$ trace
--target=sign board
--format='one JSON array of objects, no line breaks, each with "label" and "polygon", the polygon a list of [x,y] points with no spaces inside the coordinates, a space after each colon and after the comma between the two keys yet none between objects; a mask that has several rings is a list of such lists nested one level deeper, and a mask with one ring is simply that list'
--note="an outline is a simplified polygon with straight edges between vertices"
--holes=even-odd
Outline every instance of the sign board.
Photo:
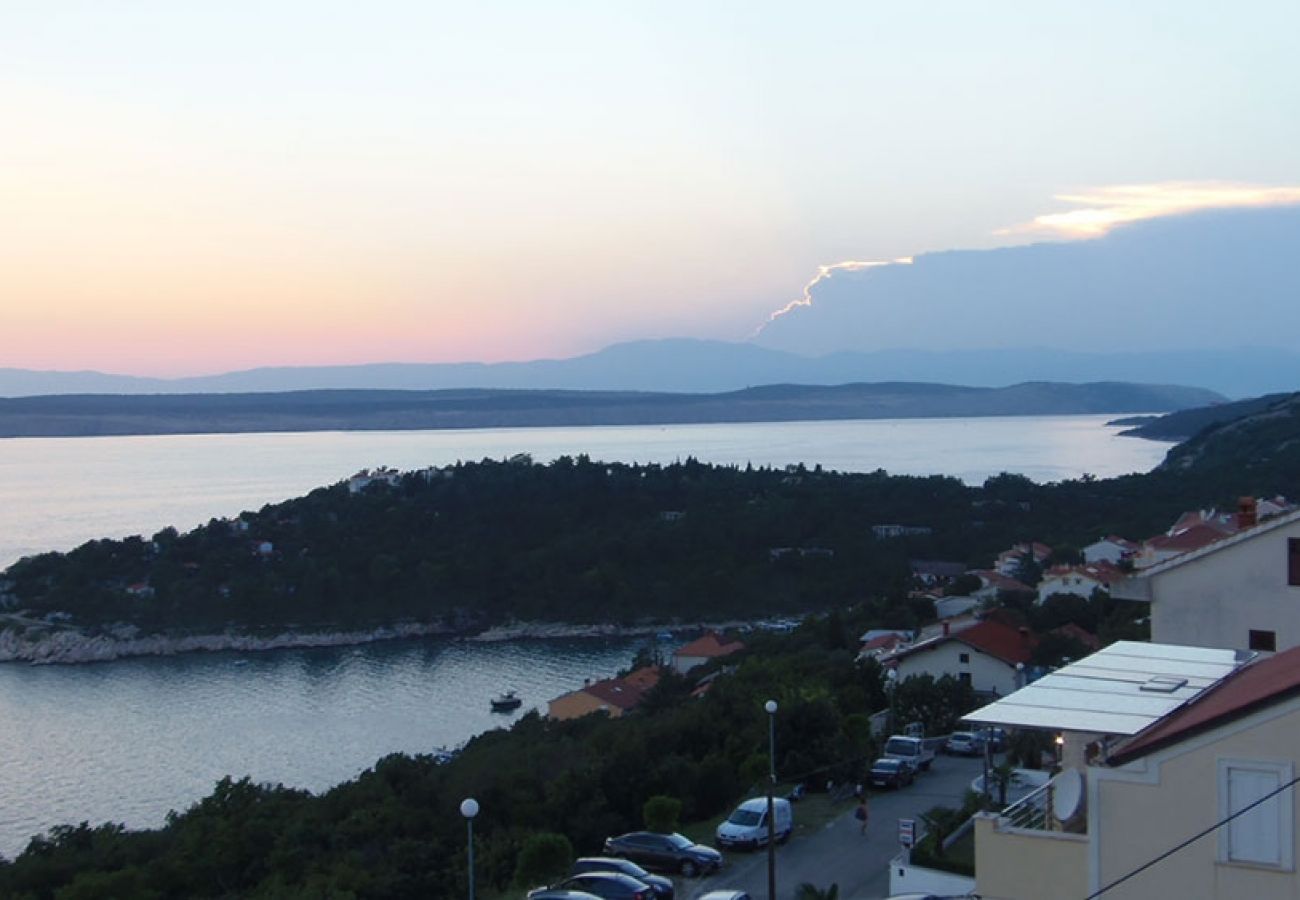
[{"label": "sign board", "polygon": [[898,839],[900,844],[905,847],[909,848],[913,847],[915,835],[915,820],[908,818],[900,818],[898,821]]}]

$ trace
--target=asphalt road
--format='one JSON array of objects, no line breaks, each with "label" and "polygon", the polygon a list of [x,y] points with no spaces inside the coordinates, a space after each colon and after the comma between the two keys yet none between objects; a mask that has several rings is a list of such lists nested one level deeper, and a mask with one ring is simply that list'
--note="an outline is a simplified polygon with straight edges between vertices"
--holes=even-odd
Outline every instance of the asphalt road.
[{"label": "asphalt road", "polygon": [[[982,761],[977,758],[938,756],[930,772],[922,774],[912,785],[901,790],[873,793],[869,800],[870,816],[867,834],[861,836],[858,822],[853,818],[851,804],[816,835],[797,837],[776,851],[776,895],[779,900],[790,900],[801,883],[809,882],[822,889],[837,882],[841,900],[878,900],[889,895],[889,862],[901,849],[897,841],[898,819],[912,818],[937,805],[957,806],[973,779],[982,772]],[[693,900],[708,891],[724,889],[746,890],[755,900],[767,900],[767,852],[748,853],[727,851],[724,869],[715,875],[698,880],[676,879],[678,900]]]}]

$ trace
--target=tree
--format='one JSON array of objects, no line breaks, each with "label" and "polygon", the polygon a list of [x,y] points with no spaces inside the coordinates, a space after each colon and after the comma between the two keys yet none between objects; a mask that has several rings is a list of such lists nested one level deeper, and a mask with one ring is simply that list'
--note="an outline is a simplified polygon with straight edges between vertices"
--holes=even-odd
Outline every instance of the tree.
[{"label": "tree", "polygon": [[515,886],[522,889],[550,883],[565,874],[574,857],[572,844],[565,835],[549,832],[541,832],[530,835],[525,841],[519,853],[514,878]]},{"label": "tree", "polygon": [[838,883],[833,883],[827,888],[821,889],[809,882],[804,882],[798,888],[795,895],[796,900],[838,900]]},{"label": "tree", "polygon": [[676,798],[657,794],[646,801],[643,807],[643,820],[647,830],[659,833],[670,833],[676,831],[682,807],[682,801]]}]

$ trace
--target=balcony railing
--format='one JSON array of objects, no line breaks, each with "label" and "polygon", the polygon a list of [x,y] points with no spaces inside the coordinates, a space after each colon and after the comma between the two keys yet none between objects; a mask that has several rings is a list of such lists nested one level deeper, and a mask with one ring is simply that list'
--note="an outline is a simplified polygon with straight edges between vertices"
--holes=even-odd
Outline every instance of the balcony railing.
[{"label": "balcony railing", "polygon": [[1049,812],[1051,808],[1053,784],[1049,782],[1003,810],[1001,816],[1010,826],[1021,828],[1039,830],[1048,830],[1052,828]]}]

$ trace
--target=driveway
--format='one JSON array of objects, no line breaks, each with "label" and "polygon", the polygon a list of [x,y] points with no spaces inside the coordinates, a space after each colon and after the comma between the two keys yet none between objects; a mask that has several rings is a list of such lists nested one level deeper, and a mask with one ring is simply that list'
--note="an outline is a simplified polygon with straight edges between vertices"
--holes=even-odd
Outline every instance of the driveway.
[{"label": "driveway", "polygon": [[[819,834],[792,839],[786,846],[776,848],[777,899],[791,900],[799,884],[808,881],[822,889],[837,882],[841,900],[875,900],[889,896],[889,862],[901,849],[896,838],[899,818],[919,818],[919,814],[937,805],[958,806],[971,781],[983,771],[981,759],[939,756],[928,773],[921,774],[911,787],[871,795],[869,802],[871,812],[867,836],[859,834],[859,823],[853,818],[851,805],[847,805],[844,813],[827,824]],[[726,888],[746,890],[756,900],[767,899],[767,873],[766,852],[726,852],[727,864],[720,873],[698,881],[676,878],[678,898],[691,900],[708,891]]]}]

